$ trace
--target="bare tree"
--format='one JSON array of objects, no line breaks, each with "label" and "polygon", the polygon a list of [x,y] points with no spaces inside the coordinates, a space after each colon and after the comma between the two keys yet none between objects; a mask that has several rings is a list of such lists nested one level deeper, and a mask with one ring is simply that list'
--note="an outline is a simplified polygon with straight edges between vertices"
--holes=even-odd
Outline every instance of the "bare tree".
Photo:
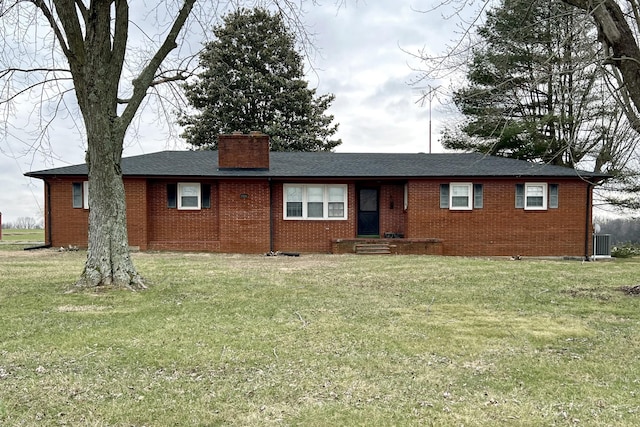
[{"label": "bare tree", "polygon": [[582,9],[590,15],[598,27],[598,40],[604,49],[605,57],[603,64],[607,66],[617,83],[615,86],[618,102],[625,112],[632,126],[636,131],[640,133],[640,119],[637,114],[640,109],[640,49],[637,36],[640,28],[640,3],[636,0],[619,1],[609,0],[562,0],[566,3]]},{"label": "bare tree", "polygon": [[[121,160],[125,135],[148,94],[161,84],[185,78],[187,59],[168,66],[166,60],[178,46],[188,21],[202,24],[202,29],[211,25],[211,19],[200,14],[206,10],[212,15],[227,2],[221,1],[201,2],[202,11],[194,12],[197,0],[169,0],[146,3],[121,0],[4,0],[0,2],[0,30],[4,43],[0,59],[0,99],[6,119],[10,119],[14,102],[19,100],[34,101],[27,97],[36,91],[38,102],[53,104],[54,112],[36,129],[41,137],[45,135],[48,124],[62,109],[78,107],[81,119],[79,126],[86,135],[86,159],[89,183],[89,235],[87,260],[77,285],[83,287],[107,286],[142,289],[146,286],[131,260],[128,244],[125,197],[121,168]],[[298,5],[287,0],[282,0],[283,6],[295,17]],[[162,23],[148,26],[145,33],[145,22],[165,19]],[[137,40],[129,33],[132,28],[139,29]],[[66,94],[76,95],[71,101]],[[135,8],[136,20],[131,15]],[[140,13],[142,7],[149,8]]]},{"label": "bare tree", "polygon": [[[637,208],[640,204],[635,197],[628,197],[639,188],[636,156],[640,133],[640,53],[638,41],[640,30],[640,2],[636,0],[629,1],[599,0],[559,0],[581,12],[582,19],[590,19],[595,25],[595,31],[584,32],[594,43],[570,44],[581,59],[573,68],[559,74],[558,78],[565,78],[578,72],[595,74],[594,68],[599,76],[591,91],[599,91],[598,95],[603,101],[603,112],[597,114],[584,124],[590,127],[580,129],[579,136],[592,136],[594,144],[583,147],[574,146],[568,147],[572,161],[583,158],[580,168],[613,174],[617,178],[609,182],[600,195],[603,200],[623,208]],[[458,19],[459,31],[451,45],[443,52],[434,52],[426,48],[414,55],[423,61],[422,78],[415,84],[423,84],[427,81],[463,76],[482,40],[475,35],[484,24],[487,11],[502,4],[500,0],[476,3],[462,0],[441,0],[434,9],[421,11],[425,13],[440,12],[449,19]],[[535,10],[545,10],[547,0],[533,0],[523,13],[535,14]],[[576,32],[587,27],[576,14],[573,18]],[[546,60],[550,63],[556,63],[559,57],[551,55]],[[542,17],[536,15],[529,21],[521,23],[525,26]]]},{"label": "bare tree", "polygon": [[[560,0],[578,8],[590,16],[597,27],[597,34],[594,34],[594,42],[599,42],[601,48],[596,56],[592,57],[594,62],[606,68],[609,72],[612,91],[635,131],[640,132],[640,118],[638,112],[640,108],[640,47],[638,36],[640,32],[640,0]],[[432,52],[427,49],[417,52],[415,56],[426,61],[423,76],[415,83],[420,84],[425,80],[445,78],[457,74],[469,59],[473,46],[478,40],[474,37],[475,31],[483,20],[484,12],[498,2],[490,1],[477,3],[464,0],[442,0],[432,8],[419,11],[423,13],[440,13],[446,19],[458,19],[458,27],[460,31],[444,52]],[[478,6],[472,10],[473,5]]]},{"label": "bare tree", "polygon": [[34,218],[30,217],[18,217],[13,225],[13,228],[22,229],[36,229],[40,227],[40,225],[38,221]]},{"label": "bare tree", "polygon": [[500,5],[487,11],[485,23],[477,29],[482,45],[474,47],[466,74],[467,85],[460,85],[454,92],[453,101],[466,120],[443,133],[442,143],[447,148],[470,150],[523,159],[591,169],[596,172],[621,174],[626,167],[629,155],[637,144],[640,136],[629,135],[627,121],[621,118],[621,110],[611,98],[603,68],[593,63],[600,57],[591,40],[596,31],[592,23],[577,9],[559,0],[538,0],[534,2],[519,0],[503,0]]}]

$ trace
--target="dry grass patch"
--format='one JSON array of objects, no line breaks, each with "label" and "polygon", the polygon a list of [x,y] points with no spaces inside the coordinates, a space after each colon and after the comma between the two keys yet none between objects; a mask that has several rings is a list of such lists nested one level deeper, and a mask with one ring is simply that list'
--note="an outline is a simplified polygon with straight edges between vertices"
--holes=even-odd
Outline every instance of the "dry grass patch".
[{"label": "dry grass patch", "polygon": [[80,272],[86,253],[28,252],[0,252],[0,343],[0,425],[298,425],[313,426],[336,425],[610,425],[631,426],[639,424],[637,349],[640,345],[640,301],[617,290],[637,277],[638,262],[586,263],[405,256],[374,257],[315,255],[272,257],[215,254],[135,253],[134,262],[152,285],[148,291],[64,294]]}]

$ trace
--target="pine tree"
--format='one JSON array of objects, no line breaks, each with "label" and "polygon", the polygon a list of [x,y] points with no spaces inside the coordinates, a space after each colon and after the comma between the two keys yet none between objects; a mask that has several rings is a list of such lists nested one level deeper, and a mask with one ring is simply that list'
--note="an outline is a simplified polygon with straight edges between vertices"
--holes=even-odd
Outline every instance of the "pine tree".
[{"label": "pine tree", "polygon": [[308,84],[304,79],[303,57],[296,49],[294,35],[287,27],[282,18],[263,9],[239,9],[225,16],[221,25],[214,27],[215,41],[206,44],[199,62],[203,70],[195,82],[184,86],[186,96],[191,106],[199,112],[195,114],[183,114],[178,121],[186,128],[183,135],[189,144],[201,149],[216,149],[218,135],[238,131],[245,132],[260,131],[271,136],[271,151],[330,151],[342,142],[329,139],[337,132],[338,124],[333,125],[333,116],[324,114],[336,97],[332,94],[316,96],[316,90],[308,88]]},{"label": "pine tree", "polygon": [[607,150],[606,143],[615,140],[610,133],[619,123],[620,113],[613,102],[609,102],[600,68],[593,61],[595,55],[590,42],[596,29],[570,7],[558,0],[531,1],[517,0],[503,0],[498,7],[488,12],[486,22],[478,32],[483,43],[475,50],[466,76],[469,84],[454,92],[454,102],[466,118],[462,126],[446,131],[443,140],[444,147],[564,165],[573,166],[582,160],[601,158],[601,154]]}]

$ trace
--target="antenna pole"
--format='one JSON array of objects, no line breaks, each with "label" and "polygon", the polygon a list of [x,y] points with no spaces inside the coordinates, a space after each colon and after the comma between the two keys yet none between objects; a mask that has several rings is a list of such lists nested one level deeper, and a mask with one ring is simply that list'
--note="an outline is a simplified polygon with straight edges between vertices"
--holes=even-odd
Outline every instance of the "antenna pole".
[{"label": "antenna pole", "polygon": [[428,136],[429,149],[428,151],[430,155],[432,151],[432,103],[433,95],[432,91],[430,91],[429,102],[429,138]]},{"label": "antenna pole", "polygon": [[429,114],[428,137],[428,153],[431,154],[432,152],[432,102],[440,86],[435,87],[428,85],[428,91],[425,91],[423,86],[421,93],[421,96],[418,102],[420,102],[420,106],[423,107],[426,98],[429,102]]}]

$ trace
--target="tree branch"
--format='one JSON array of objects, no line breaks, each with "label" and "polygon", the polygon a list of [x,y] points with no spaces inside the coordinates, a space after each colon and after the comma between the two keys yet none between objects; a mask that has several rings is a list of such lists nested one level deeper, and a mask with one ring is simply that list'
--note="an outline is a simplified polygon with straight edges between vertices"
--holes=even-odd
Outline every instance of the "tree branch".
[{"label": "tree branch", "polygon": [[115,31],[113,38],[113,44],[112,51],[113,55],[110,66],[112,75],[120,75],[126,52],[127,46],[129,13],[129,9],[127,0],[116,0],[115,19],[116,20]]},{"label": "tree branch", "polygon": [[88,11],[82,0],[75,0],[76,7],[77,7],[81,15],[86,27],[88,24]]},{"label": "tree branch", "polygon": [[[628,96],[636,110],[640,110],[640,49],[633,32],[627,21],[625,14],[615,0],[601,0],[597,1],[587,0],[562,0],[566,3],[577,7],[589,13],[597,24],[601,42],[605,47],[610,55],[610,62],[621,74],[624,83],[618,89],[625,92],[624,96]],[[640,122],[636,114],[628,114],[629,120],[634,129],[640,132]]]},{"label": "tree branch", "polygon": [[[48,22],[54,32],[56,38],[60,44],[62,50],[67,58],[72,55],[71,51],[71,47],[68,45],[63,33],[59,27],[52,12],[43,0],[30,0],[37,8],[41,10]],[[58,6],[56,2],[56,9]],[[63,24],[64,27],[64,21]]]},{"label": "tree branch", "polygon": [[21,95],[28,92],[37,87],[49,83],[54,80],[73,80],[70,78],[58,78],[54,79],[47,79],[33,84],[25,87],[5,99],[0,100],[0,105],[9,103],[13,101]]},{"label": "tree branch", "polygon": [[20,0],[13,0],[15,1],[11,4],[9,5],[5,4],[8,2],[0,2],[0,18],[4,16],[12,9],[18,5],[19,1]]},{"label": "tree branch", "polygon": [[31,69],[13,68],[8,68],[0,71],[0,78],[3,78],[10,74],[16,73],[20,73],[43,72],[65,72],[70,73],[70,69],[56,68],[35,68]]},{"label": "tree branch", "polygon": [[165,58],[176,46],[176,40],[186,21],[196,0],[185,0],[172,26],[163,43],[147,65],[133,82],[133,93],[127,106],[119,119],[120,123],[120,131],[124,134],[129,124],[130,124],[145,96],[148,88],[152,85],[156,72]]},{"label": "tree branch", "polygon": [[156,86],[162,84],[177,81],[184,81],[193,74],[194,73],[189,73],[189,76],[186,75],[182,72],[178,72],[178,73],[172,76],[161,77],[159,76],[152,82],[150,83],[150,87]]}]

